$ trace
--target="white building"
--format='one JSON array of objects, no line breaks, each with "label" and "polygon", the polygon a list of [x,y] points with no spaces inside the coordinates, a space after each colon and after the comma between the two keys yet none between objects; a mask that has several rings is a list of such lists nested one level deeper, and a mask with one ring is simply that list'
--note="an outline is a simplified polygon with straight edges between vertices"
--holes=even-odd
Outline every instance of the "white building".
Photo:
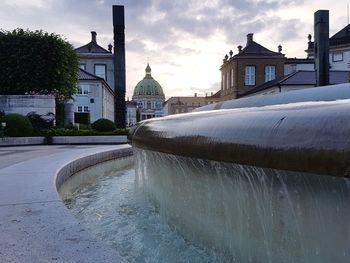
[{"label": "white building", "polygon": [[114,122],[115,113],[114,106],[114,66],[113,60],[115,55],[112,52],[112,45],[109,45],[107,50],[97,44],[96,32],[92,31],[91,34],[91,41],[85,45],[75,49],[78,55],[80,64],[80,68],[78,82],[78,92],[74,98],[74,112],[90,112],[90,119],[91,123],[100,118],[105,118]]},{"label": "white building", "polygon": [[137,103],[133,101],[128,101],[130,100],[126,101],[126,126],[129,127],[136,125],[137,121],[138,121],[137,112]]},{"label": "white building", "polygon": [[104,79],[94,75],[84,70],[80,69],[79,71],[78,84],[78,91],[73,100],[74,112],[90,112],[90,119],[91,123],[101,118],[105,118],[114,121],[114,92],[107,83]]}]

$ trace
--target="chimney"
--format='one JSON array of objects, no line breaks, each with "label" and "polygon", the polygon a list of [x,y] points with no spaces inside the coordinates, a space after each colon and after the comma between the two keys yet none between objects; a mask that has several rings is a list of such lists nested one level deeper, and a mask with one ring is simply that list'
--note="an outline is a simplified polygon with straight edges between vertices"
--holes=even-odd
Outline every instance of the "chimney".
[{"label": "chimney", "polygon": [[114,80],[115,102],[115,123],[118,128],[125,128],[126,124],[126,118],[125,114],[126,108],[125,98],[126,88],[125,58],[125,27],[124,6],[120,5],[112,5],[113,17],[113,22],[114,44]]},{"label": "chimney", "polygon": [[319,10],[314,13],[314,56],[315,60],[316,80],[316,86],[322,86],[329,85],[329,10]]},{"label": "chimney", "polygon": [[197,97],[197,93],[194,93],[194,97]]},{"label": "chimney", "polygon": [[249,33],[248,35],[247,33],[247,42],[246,46],[247,46],[253,42],[253,33]]},{"label": "chimney", "polygon": [[96,39],[97,33],[95,31],[91,31],[91,41],[97,44],[97,40]]}]

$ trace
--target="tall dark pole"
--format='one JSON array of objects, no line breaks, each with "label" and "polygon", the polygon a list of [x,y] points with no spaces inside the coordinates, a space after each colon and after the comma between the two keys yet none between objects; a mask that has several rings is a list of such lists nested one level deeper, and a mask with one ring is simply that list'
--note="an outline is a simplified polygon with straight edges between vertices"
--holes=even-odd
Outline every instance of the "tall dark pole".
[{"label": "tall dark pole", "polygon": [[329,10],[318,10],[314,15],[314,52],[316,75],[316,86],[322,86],[329,85]]},{"label": "tall dark pole", "polygon": [[125,98],[126,88],[125,57],[125,29],[124,6],[117,5],[113,5],[113,21],[114,43],[114,59],[115,93],[115,121],[117,128],[125,128],[126,124],[126,111]]}]

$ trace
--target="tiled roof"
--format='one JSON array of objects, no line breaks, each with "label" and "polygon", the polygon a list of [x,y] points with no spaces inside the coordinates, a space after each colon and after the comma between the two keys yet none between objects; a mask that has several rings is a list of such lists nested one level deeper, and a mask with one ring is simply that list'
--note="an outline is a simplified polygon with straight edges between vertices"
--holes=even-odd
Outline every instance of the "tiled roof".
[{"label": "tiled roof", "polygon": [[221,94],[221,91],[220,90],[218,91],[214,94],[206,97],[207,99],[210,98],[220,98]]},{"label": "tiled roof", "polygon": [[341,38],[348,37],[350,36],[350,24],[348,25],[338,32],[331,37],[330,39],[337,39]]},{"label": "tiled roof", "polygon": [[100,80],[100,81],[104,79],[100,77],[99,77],[88,72],[82,69],[79,69],[78,76],[78,80]]},{"label": "tiled roof", "polygon": [[285,64],[297,64],[301,63],[306,64],[314,64],[314,59],[304,58],[287,58],[285,62]]},{"label": "tiled roof", "polygon": [[110,54],[111,52],[103,48],[96,43],[92,41],[91,42],[74,50],[78,53],[99,53],[106,54],[106,53]]},{"label": "tiled roof", "polygon": [[[316,75],[315,71],[297,71],[281,78],[276,79],[265,83],[254,88],[240,95],[239,97],[243,97],[247,95],[253,94],[261,91],[266,90],[272,87],[280,85],[280,86],[285,85],[291,85],[295,86],[300,85],[308,85],[314,87],[316,84]],[[330,85],[339,84],[349,82],[349,71],[330,71]]]},{"label": "tiled roof", "polygon": [[[342,45],[346,44],[350,44],[350,24],[349,24],[332,36],[329,40],[329,45],[332,46]],[[308,49],[306,50],[313,50],[314,42],[312,41],[311,40],[308,44]]]},{"label": "tiled roof", "polygon": [[255,42],[256,41],[251,41],[242,51],[234,56],[234,57],[245,56],[257,55],[274,56],[283,56],[283,54],[276,52],[270,50]]}]

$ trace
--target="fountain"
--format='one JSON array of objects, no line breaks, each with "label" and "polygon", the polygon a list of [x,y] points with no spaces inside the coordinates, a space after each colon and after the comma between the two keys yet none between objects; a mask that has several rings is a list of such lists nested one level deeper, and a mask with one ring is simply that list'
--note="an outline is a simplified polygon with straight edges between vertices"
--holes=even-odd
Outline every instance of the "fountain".
[{"label": "fountain", "polygon": [[[233,262],[348,262],[350,257],[350,169],[350,84],[311,89],[318,95],[317,101],[299,101],[298,97],[307,98],[310,90],[290,92],[264,97],[270,101],[259,107],[251,107],[261,101],[263,96],[249,99],[250,106],[245,107],[207,111],[176,115],[144,121],[134,130],[132,138],[139,181],[143,183],[161,215],[172,227],[186,238],[210,250],[225,254]],[[328,92],[338,93],[334,100],[328,101]],[[282,104],[287,99],[293,103]]]}]

